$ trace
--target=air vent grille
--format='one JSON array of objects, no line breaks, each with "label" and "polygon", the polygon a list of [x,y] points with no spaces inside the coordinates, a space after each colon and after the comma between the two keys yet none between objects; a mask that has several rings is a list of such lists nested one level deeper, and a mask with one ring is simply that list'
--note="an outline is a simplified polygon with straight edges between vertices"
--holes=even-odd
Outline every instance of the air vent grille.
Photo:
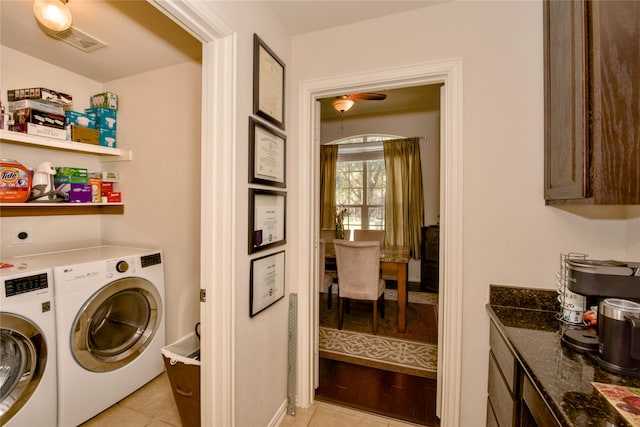
[{"label": "air vent grille", "polygon": [[54,34],[54,37],[70,45],[75,47],[84,52],[91,52],[106,46],[106,44],[83,32],[71,26],[69,29]]}]

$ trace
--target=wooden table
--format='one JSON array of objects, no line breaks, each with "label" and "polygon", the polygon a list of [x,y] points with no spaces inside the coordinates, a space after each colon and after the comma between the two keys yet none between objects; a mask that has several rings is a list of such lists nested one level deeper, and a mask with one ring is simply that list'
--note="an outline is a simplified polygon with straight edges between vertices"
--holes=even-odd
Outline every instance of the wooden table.
[{"label": "wooden table", "polygon": [[[406,309],[408,292],[407,291],[407,274],[409,258],[409,249],[404,247],[381,247],[380,254],[380,267],[385,270],[397,272],[397,280],[398,326],[398,332],[404,333],[406,329]],[[335,266],[335,251],[332,242],[327,242],[326,247],[326,257],[327,261]]]}]

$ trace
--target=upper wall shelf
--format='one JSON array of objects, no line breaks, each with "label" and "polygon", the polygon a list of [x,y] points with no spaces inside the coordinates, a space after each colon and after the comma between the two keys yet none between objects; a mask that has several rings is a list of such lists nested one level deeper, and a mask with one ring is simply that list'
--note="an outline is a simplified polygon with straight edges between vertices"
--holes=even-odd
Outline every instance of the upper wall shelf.
[{"label": "upper wall shelf", "polygon": [[131,151],[117,148],[113,148],[71,141],[53,139],[16,132],[4,130],[0,130],[0,141],[8,143],[20,144],[49,149],[56,149],[104,156],[108,156],[113,160],[131,160],[132,155]]}]

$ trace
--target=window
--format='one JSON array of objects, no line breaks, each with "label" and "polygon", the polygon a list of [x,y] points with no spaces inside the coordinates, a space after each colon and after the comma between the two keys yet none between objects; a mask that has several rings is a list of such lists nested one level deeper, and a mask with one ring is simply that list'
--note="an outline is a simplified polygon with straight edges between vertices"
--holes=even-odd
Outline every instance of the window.
[{"label": "window", "polygon": [[382,135],[363,135],[365,136],[352,137],[333,142],[336,144],[340,144],[336,168],[336,206],[343,206],[348,210],[348,215],[344,220],[345,230],[363,229],[384,230],[385,226],[385,202],[386,180],[382,141],[386,139],[393,139],[398,137]]}]

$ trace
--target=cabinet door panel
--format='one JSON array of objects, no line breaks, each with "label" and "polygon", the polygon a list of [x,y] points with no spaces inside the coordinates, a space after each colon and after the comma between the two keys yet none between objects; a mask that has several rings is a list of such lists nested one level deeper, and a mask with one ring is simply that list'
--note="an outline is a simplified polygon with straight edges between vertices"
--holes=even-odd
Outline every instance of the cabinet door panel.
[{"label": "cabinet door panel", "polygon": [[597,203],[612,204],[640,204],[640,2],[634,1],[590,2],[590,13],[592,25],[592,109],[592,144],[593,165],[600,165],[592,171],[593,193]]},{"label": "cabinet door panel", "polygon": [[515,401],[496,363],[492,353],[490,351],[488,377],[488,385],[489,403],[494,412],[495,417],[499,426],[504,427],[509,427],[515,425],[516,406]]},{"label": "cabinet door panel", "polygon": [[491,352],[495,358],[498,366],[504,377],[510,392],[515,395],[517,376],[516,361],[515,357],[495,325],[492,321],[490,324],[490,344]]},{"label": "cabinet door panel", "polygon": [[584,2],[580,1],[544,1],[545,122],[545,199],[550,200],[583,198],[589,195],[588,181],[585,176],[588,169],[587,148],[585,144],[587,132],[587,109],[586,46]]}]

